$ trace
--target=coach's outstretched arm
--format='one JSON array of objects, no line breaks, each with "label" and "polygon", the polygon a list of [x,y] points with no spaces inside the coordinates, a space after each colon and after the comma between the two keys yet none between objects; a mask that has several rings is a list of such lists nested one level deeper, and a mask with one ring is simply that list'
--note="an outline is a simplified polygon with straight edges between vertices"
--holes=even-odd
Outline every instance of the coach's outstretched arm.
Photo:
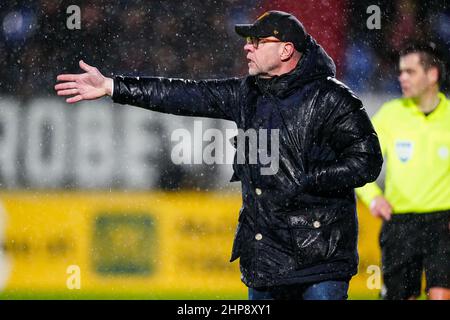
[{"label": "coach's outstretched arm", "polygon": [[66,74],[58,75],[57,80],[66,82],[55,85],[56,93],[61,96],[74,96],[65,100],[69,103],[74,103],[79,101],[96,99],[107,95],[111,96],[116,103],[132,105],[155,111],[179,115],[215,118],[234,120],[239,116],[238,108],[239,104],[239,89],[242,80],[237,78],[214,80],[191,80],[154,77],[135,77],[115,76],[114,79],[105,77],[94,67],[88,65],[80,60],[80,67],[87,73],[79,74]]}]

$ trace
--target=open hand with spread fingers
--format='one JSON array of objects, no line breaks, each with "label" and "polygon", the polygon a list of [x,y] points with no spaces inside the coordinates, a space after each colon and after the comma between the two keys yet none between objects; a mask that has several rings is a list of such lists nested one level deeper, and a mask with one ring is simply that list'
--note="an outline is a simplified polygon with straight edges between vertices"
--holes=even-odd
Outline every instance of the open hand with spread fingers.
[{"label": "open hand with spread fingers", "polygon": [[84,100],[91,100],[100,98],[106,95],[112,95],[113,79],[103,76],[98,69],[85,63],[84,61],[80,60],[79,64],[81,69],[87,72],[78,74],[61,74],[57,76],[57,81],[62,81],[54,86],[59,96],[72,96],[66,99],[66,103],[75,103]]}]

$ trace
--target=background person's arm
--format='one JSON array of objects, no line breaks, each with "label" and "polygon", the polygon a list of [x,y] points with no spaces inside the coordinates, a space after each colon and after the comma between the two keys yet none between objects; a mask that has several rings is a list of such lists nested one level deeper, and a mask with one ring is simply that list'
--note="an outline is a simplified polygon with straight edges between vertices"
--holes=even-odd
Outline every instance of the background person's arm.
[{"label": "background person's arm", "polygon": [[393,208],[392,210],[392,206],[388,201],[383,195],[379,195],[374,198],[371,202],[369,207],[371,214],[375,217],[381,218],[388,221],[391,219]]},{"label": "background person's arm", "polygon": [[[371,182],[359,188],[354,189],[357,195],[365,205],[369,208],[371,213],[373,216],[382,218],[386,220],[390,220],[393,211],[392,206],[383,195],[383,192],[376,182]],[[382,153],[384,158],[386,159],[387,145],[389,138],[389,126],[388,122],[389,118],[385,115],[383,106],[374,116],[371,120],[379,139]]]}]

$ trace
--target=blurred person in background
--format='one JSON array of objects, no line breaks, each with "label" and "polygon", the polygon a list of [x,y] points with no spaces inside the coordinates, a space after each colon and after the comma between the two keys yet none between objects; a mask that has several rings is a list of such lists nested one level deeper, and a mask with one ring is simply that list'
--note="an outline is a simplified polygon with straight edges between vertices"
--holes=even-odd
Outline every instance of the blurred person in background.
[{"label": "blurred person in background", "polygon": [[[376,179],[381,171],[382,158],[378,139],[360,100],[345,86],[334,78],[336,66],[323,49],[306,31],[300,21],[287,12],[269,11],[262,15],[252,24],[236,25],[235,31],[247,41],[244,48],[248,62],[248,77],[197,81],[156,77],[138,77],[116,76],[112,78],[104,77],[98,69],[80,61],[80,67],[87,73],[58,75],[55,88],[59,96],[72,96],[65,101],[71,103],[111,96],[114,102],[134,105],[151,110],[178,115],[218,118],[234,121],[241,132],[253,129],[272,137],[271,130],[279,130],[279,168],[272,174],[262,174],[261,169],[266,168],[259,157],[257,164],[248,164],[249,150],[237,150],[234,160],[232,181],[241,181],[243,202],[230,261],[240,258],[241,279],[249,288],[249,299],[346,299],[350,278],[358,272],[356,200],[353,189]],[[243,153],[245,164],[237,163],[237,157]]]},{"label": "blurred person in background", "polygon": [[356,190],[358,195],[369,208],[374,216],[383,219],[383,223],[380,238],[384,287],[381,294],[384,299],[414,299],[420,296],[423,270],[426,277],[426,290],[429,299],[450,299],[450,122],[450,102],[440,90],[440,84],[445,78],[444,67],[437,54],[434,44],[415,43],[400,52],[399,71],[399,81],[402,89],[403,97],[385,103],[372,119],[375,129],[378,134],[384,156],[387,160],[385,189],[384,194],[375,182]]}]

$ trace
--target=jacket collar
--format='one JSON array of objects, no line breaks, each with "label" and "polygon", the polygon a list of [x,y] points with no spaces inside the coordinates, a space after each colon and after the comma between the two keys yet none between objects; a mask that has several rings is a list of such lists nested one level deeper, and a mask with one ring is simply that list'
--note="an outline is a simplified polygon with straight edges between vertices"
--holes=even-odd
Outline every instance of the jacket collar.
[{"label": "jacket collar", "polygon": [[[436,107],[426,119],[430,120],[435,119],[442,118],[443,114],[444,116],[449,105],[449,101],[446,97],[444,93],[440,92],[439,91],[438,96],[440,98],[440,102],[439,103]],[[425,118],[425,117],[424,113],[420,110],[419,106],[411,99],[410,100],[409,98],[404,100],[404,105],[410,108],[415,115],[421,117],[421,118]]]}]

